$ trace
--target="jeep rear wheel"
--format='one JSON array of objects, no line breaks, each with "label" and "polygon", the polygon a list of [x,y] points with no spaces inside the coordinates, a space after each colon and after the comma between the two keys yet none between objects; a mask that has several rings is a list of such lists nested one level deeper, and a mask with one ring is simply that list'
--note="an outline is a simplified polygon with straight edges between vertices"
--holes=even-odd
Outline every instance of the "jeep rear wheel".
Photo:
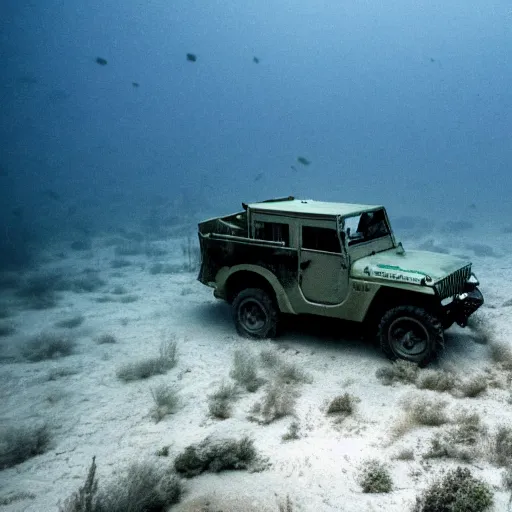
[{"label": "jeep rear wheel", "polygon": [[278,312],[273,300],[264,290],[254,288],[250,288],[241,291],[235,298],[232,305],[234,322],[238,333],[242,336],[250,338],[262,339],[275,337],[277,333]]},{"label": "jeep rear wheel", "polygon": [[388,358],[393,360],[402,359],[417,363],[421,366],[425,366],[436,357],[438,351],[444,347],[444,332],[440,321],[422,308],[410,306],[400,306],[390,310],[383,316],[379,325],[378,334],[381,348]]}]

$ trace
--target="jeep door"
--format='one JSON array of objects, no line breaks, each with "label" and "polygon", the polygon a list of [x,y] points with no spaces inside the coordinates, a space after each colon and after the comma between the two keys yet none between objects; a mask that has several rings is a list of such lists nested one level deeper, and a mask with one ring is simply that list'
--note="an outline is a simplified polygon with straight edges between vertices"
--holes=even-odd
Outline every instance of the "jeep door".
[{"label": "jeep door", "polygon": [[304,298],[310,302],[321,304],[335,305],[343,302],[348,294],[349,269],[347,263],[347,258],[339,237],[336,221],[304,220],[300,228],[299,265],[299,286]]}]

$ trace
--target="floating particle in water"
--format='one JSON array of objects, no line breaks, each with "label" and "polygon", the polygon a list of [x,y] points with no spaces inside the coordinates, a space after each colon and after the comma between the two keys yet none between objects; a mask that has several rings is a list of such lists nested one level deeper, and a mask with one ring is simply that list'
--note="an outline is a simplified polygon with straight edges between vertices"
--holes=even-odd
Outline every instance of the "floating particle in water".
[{"label": "floating particle in water", "polygon": [[23,208],[21,207],[16,207],[11,210],[12,215],[18,218],[21,218],[23,214]]}]

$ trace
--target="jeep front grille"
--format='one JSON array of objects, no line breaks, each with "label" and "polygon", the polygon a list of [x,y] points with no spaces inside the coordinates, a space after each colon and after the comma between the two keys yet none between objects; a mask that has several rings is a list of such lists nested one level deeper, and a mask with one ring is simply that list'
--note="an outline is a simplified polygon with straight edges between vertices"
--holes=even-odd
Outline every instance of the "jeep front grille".
[{"label": "jeep front grille", "polygon": [[463,292],[465,284],[471,275],[471,265],[467,265],[451,274],[434,285],[438,295],[443,299],[450,297]]}]

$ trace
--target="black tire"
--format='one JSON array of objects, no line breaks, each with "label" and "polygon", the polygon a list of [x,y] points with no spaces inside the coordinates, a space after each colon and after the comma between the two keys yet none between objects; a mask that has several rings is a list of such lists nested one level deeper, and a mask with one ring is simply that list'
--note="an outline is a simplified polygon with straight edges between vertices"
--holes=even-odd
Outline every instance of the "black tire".
[{"label": "black tire", "polygon": [[435,358],[444,347],[444,331],[440,321],[423,308],[411,306],[398,306],[385,313],[380,322],[378,329],[378,336],[381,349],[390,360],[402,359],[417,363],[421,366],[425,366]]},{"label": "black tire", "polygon": [[232,304],[233,319],[238,333],[242,336],[249,338],[258,339],[272,338],[277,335],[278,311],[271,297],[264,290],[255,288],[249,288],[241,291],[235,298]]}]

